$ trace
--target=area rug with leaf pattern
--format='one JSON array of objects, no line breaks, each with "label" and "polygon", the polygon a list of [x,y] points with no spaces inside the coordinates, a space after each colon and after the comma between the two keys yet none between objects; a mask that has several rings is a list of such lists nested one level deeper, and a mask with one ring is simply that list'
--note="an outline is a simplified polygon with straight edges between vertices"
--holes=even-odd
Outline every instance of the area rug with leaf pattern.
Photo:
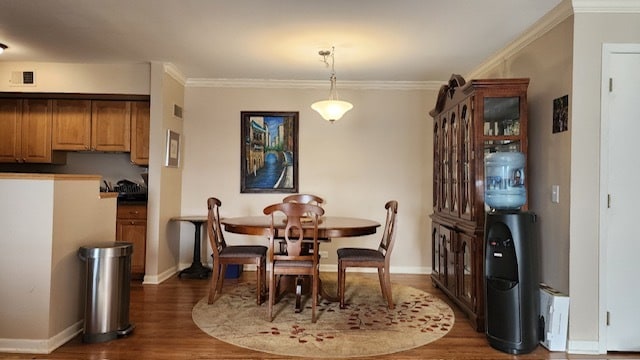
[{"label": "area rug with leaf pattern", "polygon": [[[345,297],[348,306],[341,310],[338,303],[320,300],[317,309],[317,323],[311,323],[311,302],[308,296],[303,297],[303,311],[299,313],[294,312],[295,298],[293,294],[284,296],[274,305],[274,322],[267,321],[267,303],[257,306],[255,302],[255,282],[243,282],[225,285],[222,293],[214,303],[209,306],[206,296],[193,307],[192,316],[195,323],[202,331],[220,340],[240,347],[273,354],[290,356],[334,358],[383,355],[402,351],[425,345],[446,335],[454,324],[454,312],[445,302],[430,294],[405,285],[394,285],[392,290],[395,308],[389,311],[382,296],[378,282],[362,278],[351,280],[347,277]],[[335,294],[336,282],[323,278],[323,284],[329,292]]]}]

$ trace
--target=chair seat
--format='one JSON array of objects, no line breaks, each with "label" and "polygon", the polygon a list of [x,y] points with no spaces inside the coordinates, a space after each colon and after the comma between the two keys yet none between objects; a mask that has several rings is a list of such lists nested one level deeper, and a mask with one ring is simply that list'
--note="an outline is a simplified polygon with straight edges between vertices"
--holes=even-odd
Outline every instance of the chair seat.
[{"label": "chair seat", "polygon": [[266,256],[268,248],[265,246],[239,245],[235,246],[228,246],[224,248],[221,252],[219,256],[222,258],[234,258],[245,257],[253,255],[257,257],[262,256]]},{"label": "chair seat", "polygon": [[372,249],[360,248],[341,248],[337,250],[338,258],[344,260],[374,261],[384,262],[384,256],[380,251]]}]

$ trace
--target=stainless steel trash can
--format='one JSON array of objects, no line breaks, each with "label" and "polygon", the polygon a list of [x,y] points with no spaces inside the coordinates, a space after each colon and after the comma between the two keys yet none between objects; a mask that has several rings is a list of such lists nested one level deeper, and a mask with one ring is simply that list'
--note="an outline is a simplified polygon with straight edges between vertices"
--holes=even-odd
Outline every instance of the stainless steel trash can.
[{"label": "stainless steel trash can", "polygon": [[84,316],[83,342],[90,343],[109,341],[121,336],[125,336],[132,332],[134,327],[129,321],[130,281],[131,277],[131,255],[133,251],[133,244],[125,242],[108,242],[90,246],[84,246],[79,249],[78,254],[79,258],[86,262],[86,294]]}]

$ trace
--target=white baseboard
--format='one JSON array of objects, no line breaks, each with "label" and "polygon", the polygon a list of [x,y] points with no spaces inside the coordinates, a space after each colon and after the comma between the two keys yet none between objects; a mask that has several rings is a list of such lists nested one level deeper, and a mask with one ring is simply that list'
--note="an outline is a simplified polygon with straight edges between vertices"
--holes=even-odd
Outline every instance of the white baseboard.
[{"label": "white baseboard", "polygon": [[601,354],[600,350],[600,346],[598,341],[576,341],[568,340],[567,352],[573,354],[596,355]]},{"label": "white baseboard", "polygon": [[49,339],[0,339],[0,352],[11,353],[49,354],[59,347],[69,341],[82,332],[84,323],[83,320],[80,320]]},{"label": "white baseboard", "polygon": [[143,284],[149,284],[156,285],[161,283],[168,279],[174,275],[179,271],[177,267],[174,266],[166,270],[160,274],[158,275],[145,275],[143,280]]}]

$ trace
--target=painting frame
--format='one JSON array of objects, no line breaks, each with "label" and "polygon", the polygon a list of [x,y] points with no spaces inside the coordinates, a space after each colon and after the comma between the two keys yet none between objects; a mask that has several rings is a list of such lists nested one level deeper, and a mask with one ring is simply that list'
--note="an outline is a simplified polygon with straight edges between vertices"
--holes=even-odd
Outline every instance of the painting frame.
[{"label": "painting frame", "polygon": [[241,111],[241,124],[240,193],[298,193],[299,121],[299,111]]},{"label": "painting frame", "polygon": [[553,100],[553,105],[552,128],[552,133],[557,133],[564,132],[568,130],[568,118],[569,96],[565,95],[560,97]]},{"label": "painting frame", "polygon": [[165,167],[179,167],[180,159],[180,146],[181,148],[180,134],[170,129],[167,129],[166,144]]}]

